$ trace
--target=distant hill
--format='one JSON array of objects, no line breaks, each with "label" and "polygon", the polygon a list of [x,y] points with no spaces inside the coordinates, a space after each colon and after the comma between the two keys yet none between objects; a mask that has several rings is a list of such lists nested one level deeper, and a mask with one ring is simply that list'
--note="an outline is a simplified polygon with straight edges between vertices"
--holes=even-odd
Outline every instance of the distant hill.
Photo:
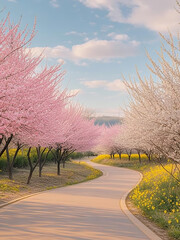
[{"label": "distant hill", "polygon": [[102,116],[100,117],[95,117],[95,125],[101,125],[105,124],[107,126],[111,126],[117,124],[122,124],[123,118],[110,116]]}]

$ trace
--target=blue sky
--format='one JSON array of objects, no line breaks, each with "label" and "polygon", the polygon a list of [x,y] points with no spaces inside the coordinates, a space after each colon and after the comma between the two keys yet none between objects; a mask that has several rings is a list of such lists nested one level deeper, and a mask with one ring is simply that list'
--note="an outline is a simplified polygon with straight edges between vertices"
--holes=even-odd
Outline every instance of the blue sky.
[{"label": "blue sky", "polygon": [[34,54],[40,53],[45,47],[45,62],[49,65],[64,61],[63,69],[67,72],[64,78],[63,86],[68,88],[74,92],[79,92],[74,100],[99,115],[107,115],[122,116],[122,109],[128,105],[129,99],[128,95],[122,80],[122,74],[127,78],[132,77],[136,77],[136,68],[137,66],[142,76],[149,74],[146,67],[147,60],[145,50],[148,50],[152,57],[157,58],[155,51],[160,49],[160,38],[158,32],[166,34],[169,29],[175,37],[178,30],[179,15],[175,10],[176,0],[73,0],[1,0],[0,7],[5,9],[1,14],[1,18],[9,12],[12,20],[16,23],[22,15],[22,29],[27,23],[29,29],[32,29],[35,17],[37,21],[37,34],[32,43],[31,47]]}]

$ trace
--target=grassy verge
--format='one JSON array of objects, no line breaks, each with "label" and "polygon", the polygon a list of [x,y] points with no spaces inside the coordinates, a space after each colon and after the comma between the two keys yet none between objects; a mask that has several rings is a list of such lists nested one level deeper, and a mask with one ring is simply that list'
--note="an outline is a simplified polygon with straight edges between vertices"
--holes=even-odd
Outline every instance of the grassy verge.
[{"label": "grassy verge", "polygon": [[[94,159],[93,158],[93,162],[104,164],[112,166],[123,167],[141,171],[143,174],[143,179],[139,185],[133,190],[129,196],[130,201],[151,221],[155,222],[159,226],[167,231],[170,237],[174,239],[180,239],[180,185],[160,166],[154,163],[148,163],[147,159],[143,157],[142,165],[138,163],[138,159],[136,155],[132,156],[135,158],[130,161],[128,161],[126,156],[121,160],[117,158],[111,159],[101,155]],[[170,164],[166,164],[166,169],[170,170],[172,166]]]},{"label": "grassy verge", "polygon": [[61,168],[61,175],[59,176],[56,175],[56,164],[50,163],[44,166],[42,176],[40,179],[38,176],[38,168],[34,173],[30,185],[26,185],[27,177],[29,172],[28,169],[14,169],[14,181],[9,180],[6,173],[0,171],[0,204],[2,204],[20,197],[38,192],[55,188],[78,183],[86,181],[93,179],[102,175],[102,172],[91,167],[84,163],[66,162],[66,168]]},{"label": "grassy verge", "polygon": [[73,161],[73,163],[79,165],[83,167],[89,171],[89,174],[83,177],[85,177],[85,178],[81,180],[75,181],[69,181],[65,184],[68,185],[76,184],[78,183],[87,181],[92,180],[99,177],[103,175],[103,173],[99,170],[92,167],[85,162],[82,161],[80,162]]}]

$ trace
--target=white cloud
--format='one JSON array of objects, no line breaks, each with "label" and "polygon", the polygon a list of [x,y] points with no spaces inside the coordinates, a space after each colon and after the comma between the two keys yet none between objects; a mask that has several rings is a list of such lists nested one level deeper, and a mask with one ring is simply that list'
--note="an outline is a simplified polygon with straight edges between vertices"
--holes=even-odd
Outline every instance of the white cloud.
[{"label": "white cloud", "polygon": [[130,39],[128,38],[130,37],[126,34],[117,34],[113,32],[111,33],[110,34],[109,32],[108,37],[110,37],[115,40],[120,40],[121,41]]},{"label": "white cloud", "polygon": [[108,32],[110,30],[114,28],[114,26],[112,25],[106,25],[102,26],[101,32]]},{"label": "white cloud", "polygon": [[75,61],[76,65],[81,66],[87,66],[89,65],[85,62],[76,61],[76,63]]},{"label": "white cloud", "polygon": [[63,64],[65,64],[67,62],[63,59],[59,58],[58,61],[58,63]]},{"label": "white cloud", "polygon": [[37,47],[31,48],[31,52],[37,56],[41,54],[42,53],[45,58],[50,58],[61,59],[59,60],[64,59],[71,59],[72,55],[71,52],[72,51],[64,46],[60,45],[57,46],[52,48],[48,47],[45,48],[41,47]]},{"label": "white cloud", "polygon": [[70,35],[83,36],[87,35],[86,34],[85,32],[81,32],[71,31],[72,32],[68,32],[64,35],[68,35],[66,36]]},{"label": "white cloud", "polygon": [[116,79],[110,82],[105,80],[101,80],[87,81],[81,82],[81,83],[89,88],[102,88],[106,89],[110,91],[117,91],[126,92],[126,87],[121,79]]},{"label": "white cloud", "polygon": [[106,88],[109,90],[114,91],[126,91],[126,87],[124,83],[123,83],[121,79],[117,79],[111,82],[109,82],[106,84]]},{"label": "white cloud", "polygon": [[113,3],[113,6],[115,1],[114,0],[108,1],[110,0],[92,0],[94,1],[90,0],[78,0],[81,2],[87,6],[87,7],[94,8],[99,8],[101,9],[106,8],[104,9],[108,8],[112,8],[111,7]]},{"label": "white cloud", "polygon": [[135,55],[136,54],[137,46],[136,47],[134,43],[129,43],[131,42],[124,43],[120,41],[116,41],[98,40],[94,39],[79,45],[75,45],[72,47],[72,51],[73,55],[80,59],[85,59],[101,61],[107,60],[115,58],[123,58]]},{"label": "white cloud", "polygon": [[[163,32],[167,32],[168,29],[173,32],[179,30],[179,14],[175,11],[176,1],[174,0],[135,0],[110,0],[112,1],[106,0],[78,0],[86,6],[92,8],[104,9],[108,11],[108,16],[113,22],[127,23],[135,25],[143,26],[151,30]],[[131,10],[130,14],[124,15],[122,7],[129,7]]]},{"label": "white cloud", "polygon": [[119,40],[112,40],[110,41],[106,40],[102,40],[94,39],[86,42],[82,44],[77,45],[73,45],[71,49],[61,45],[52,48],[48,47],[44,49],[40,47],[31,48],[32,54],[33,52],[36,56],[43,52],[43,55],[47,58],[61,59],[68,60],[72,61],[79,65],[84,65],[85,67],[86,63],[84,62],[82,63],[83,60],[108,61],[106,60],[117,58],[125,58],[130,56],[134,56],[137,52],[139,43],[135,41],[129,41],[123,42]]},{"label": "white cloud", "polygon": [[18,1],[14,0],[8,0],[8,2],[12,2],[16,3]]},{"label": "white cloud", "polygon": [[92,81],[88,81],[82,82],[82,84],[90,88],[93,88],[104,87],[107,82],[108,81],[100,80],[96,80]]},{"label": "white cloud", "polygon": [[55,8],[59,8],[59,5],[58,0],[50,0],[50,4]]}]

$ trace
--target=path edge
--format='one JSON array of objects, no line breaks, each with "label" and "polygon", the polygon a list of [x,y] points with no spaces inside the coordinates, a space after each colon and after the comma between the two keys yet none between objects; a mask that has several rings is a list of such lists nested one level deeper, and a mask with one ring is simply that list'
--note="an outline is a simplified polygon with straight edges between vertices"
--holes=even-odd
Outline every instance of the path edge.
[{"label": "path edge", "polygon": [[139,173],[140,177],[140,178],[137,184],[131,188],[128,192],[124,194],[120,200],[120,207],[124,214],[128,217],[130,221],[140,229],[150,240],[163,240],[149,228],[133,215],[129,210],[126,204],[126,200],[128,196],[129,193],[142,181],[143,177],[143,176],[139,171],[135,171]]},{"label": "path edge", "polygon": [[49,190],[46,190],[42,191],[31,194],[26,195],[15,199],[2,204],[0,204],[0,209],[4,207],[12,204],[20,201],[33,196],[38,195],[46,191],[47,191]]}]

